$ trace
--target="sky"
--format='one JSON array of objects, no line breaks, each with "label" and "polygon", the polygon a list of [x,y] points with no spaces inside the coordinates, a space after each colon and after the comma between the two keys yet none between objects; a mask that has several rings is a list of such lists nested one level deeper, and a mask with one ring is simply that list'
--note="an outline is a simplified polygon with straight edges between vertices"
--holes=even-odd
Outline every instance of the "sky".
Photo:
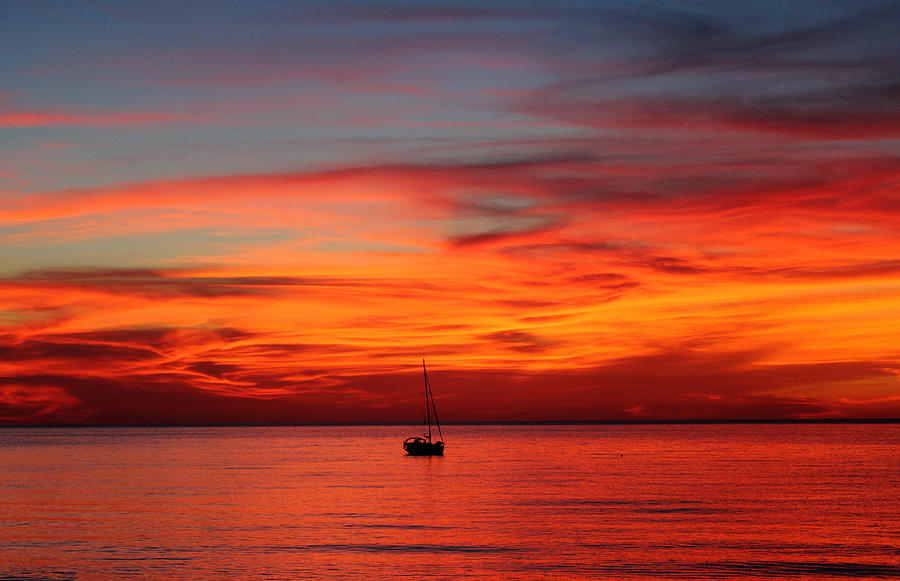
[{"label": "sky", "polygon": [[77,2],[0,2],[0,425],[417,422],[424,412],[420,361],[425,358],[443,421],[531,421],[900,418],[900,5],[895,2],[794,1],[514,2]]}]

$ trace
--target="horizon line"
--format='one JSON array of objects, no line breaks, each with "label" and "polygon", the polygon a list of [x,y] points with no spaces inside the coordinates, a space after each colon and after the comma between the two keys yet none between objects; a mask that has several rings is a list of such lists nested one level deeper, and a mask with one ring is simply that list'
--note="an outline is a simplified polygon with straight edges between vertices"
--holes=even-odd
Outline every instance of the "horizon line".
[{"label": "horizon line", "polygon": [[[610,420],[554,421],[489,421],[443,422],[444,426],[500,426],[605,425],[677,425],[768,424],[891,424],[900,423],[900,418],[821,418],[801,419],[716,419],[658,420]],[[275,422],[241,422],[239,423],[131,423],[115,424],[87,423],[0,424],[0,429],[33,428],[169,428],[190,427],[207,428],[230,427],[332,427],[421,426],[419,422],[357,422],[351,423],[329,422],[316,423],[302,422],[295,423]]]}]

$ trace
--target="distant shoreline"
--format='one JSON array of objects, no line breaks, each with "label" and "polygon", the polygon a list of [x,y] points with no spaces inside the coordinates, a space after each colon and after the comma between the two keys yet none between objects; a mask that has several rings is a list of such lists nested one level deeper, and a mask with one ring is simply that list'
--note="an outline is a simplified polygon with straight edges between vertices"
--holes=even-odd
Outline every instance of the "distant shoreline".
[{"label": "distant shoreline", "polygon": [[[893,424],[900,423],[900,418],[830,419],[753,419],[725,420],[709,419],[687,420],[606,420],[584,421],[493,421],[471,422],[443,422],[445,426],[533,426],[630,425],[691,425],[789,424]],[[256,427],[336,427],[419,426],[420,422],[377,422],[373,423],[230,423],[212,424],[170,423],[148,424],[20,424],[0,425],[0,429],[45,428],[187,428]]]}]

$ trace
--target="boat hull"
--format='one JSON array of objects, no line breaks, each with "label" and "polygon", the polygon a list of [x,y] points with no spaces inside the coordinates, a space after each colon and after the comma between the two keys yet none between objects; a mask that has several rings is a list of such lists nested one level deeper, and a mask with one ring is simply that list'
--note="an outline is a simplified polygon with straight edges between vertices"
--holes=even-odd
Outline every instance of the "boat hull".
[{"label": "boat hull", "polygon": [[421,438],[410,438],[403,442],[403,448],[408,455],[417,456],[443,456],[444,446],[444,442],[429,442]]}]

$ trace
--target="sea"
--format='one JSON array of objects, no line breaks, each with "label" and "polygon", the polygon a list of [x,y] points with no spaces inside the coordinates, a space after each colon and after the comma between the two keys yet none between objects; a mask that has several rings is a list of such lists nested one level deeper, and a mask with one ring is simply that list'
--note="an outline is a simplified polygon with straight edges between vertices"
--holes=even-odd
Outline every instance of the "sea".
[{"label": "sea", "polygon": [[127,579],[476,579],[480,580],[595,579],[900,579],[900,424],[803,424],[541,425],[444,426],[444,457],[410,457],[403,454],[401,440],[421,432],[413,426],[55,428],[9,428],[0,430],[0,580]]}]

